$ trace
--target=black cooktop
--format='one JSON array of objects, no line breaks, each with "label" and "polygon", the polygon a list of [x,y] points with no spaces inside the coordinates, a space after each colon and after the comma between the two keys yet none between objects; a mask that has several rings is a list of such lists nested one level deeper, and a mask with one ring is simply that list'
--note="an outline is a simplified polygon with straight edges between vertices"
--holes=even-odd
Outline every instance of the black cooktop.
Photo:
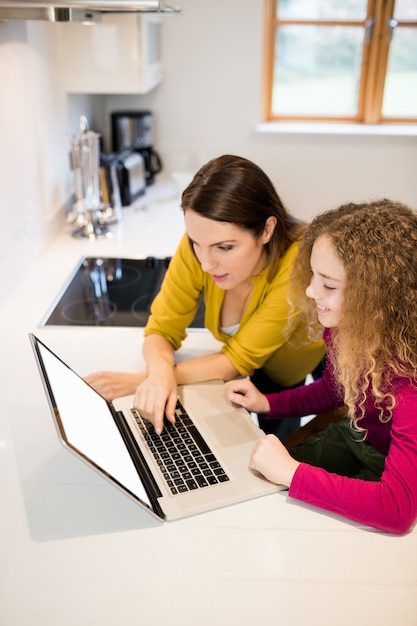
[{"label": "black cooktop", "polygon": [[[170,256],[163,259],[152,257],[144,259],[133,259],[84,257],[76,267],[42,321],[40,326],[53,325],[98,326],[145,326],[149,315],[150,306],[162,283],[165,273],[170,261]],[[204,305],[202,301],[190,327],[204,328]]]}]

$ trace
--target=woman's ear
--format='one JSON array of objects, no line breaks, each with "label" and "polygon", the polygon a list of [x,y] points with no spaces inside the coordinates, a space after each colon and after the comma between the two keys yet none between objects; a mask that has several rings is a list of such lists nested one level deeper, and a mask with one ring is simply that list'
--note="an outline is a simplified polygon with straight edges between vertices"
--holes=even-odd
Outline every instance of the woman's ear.
[{"label": "woman's ear", "polygon": [[274,216],[269,216],[266,220],[262,239],[264,245],[270,241],[276,226],[277,220],[278,219]]}]

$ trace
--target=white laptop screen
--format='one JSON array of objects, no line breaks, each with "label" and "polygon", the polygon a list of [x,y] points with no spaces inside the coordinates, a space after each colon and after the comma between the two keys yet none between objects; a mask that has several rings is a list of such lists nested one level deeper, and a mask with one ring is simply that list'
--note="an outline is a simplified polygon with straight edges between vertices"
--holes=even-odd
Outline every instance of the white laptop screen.
[{"label": "white laptop screen", "polygon": [[36,341],[37,350],[43,362],[44,369],[53,397],[50,401],[55,404],[53,408],[61,431],[61,435],[65,442],[144,503],[151,507],[148,496],[114,419],[110,408],[106,401],[97,393],[81,378],[40,342]]}]

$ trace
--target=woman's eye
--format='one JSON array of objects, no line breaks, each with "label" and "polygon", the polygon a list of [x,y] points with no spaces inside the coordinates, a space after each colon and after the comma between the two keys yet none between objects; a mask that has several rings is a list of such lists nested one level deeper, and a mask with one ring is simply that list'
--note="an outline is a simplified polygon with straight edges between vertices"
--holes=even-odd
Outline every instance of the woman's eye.
[{"label": "woman's eye", "polygon": [[234,247],[230,245],[225,245],[223,246],[218,246],[218,249],[224,251],[229,251]]},{"label": "woman's eye", "polygon": [[336,288],[337,287],[332,287],[328,285],[325,284],[323,285],[326,290],[335,290]]}]

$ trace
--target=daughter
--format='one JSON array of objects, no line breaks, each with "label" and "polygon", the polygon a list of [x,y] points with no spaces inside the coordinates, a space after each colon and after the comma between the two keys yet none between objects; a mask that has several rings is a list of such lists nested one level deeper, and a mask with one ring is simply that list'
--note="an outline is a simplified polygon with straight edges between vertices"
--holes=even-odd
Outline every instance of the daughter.
[{"label": "daughter", "polygon": [[323,377],[310,385],[266,395],[261,394],[247,378],[226,383],[231,402],[272,419],[321,413],[345,405],[348,416],[288,451],[275,435],[266,435],[254,445],[249,466],[274,483],[287,485],[291,497],[385,531],[401,534],[409,530],[417,518],[417,213],[400,203],[382,200],[361,205],[349,204],[315,217],[304,236],[294,267],[290,297],[300,308],[313,329],[317,320],[325,327],[324,337],[328,348],[327,364]]}]

